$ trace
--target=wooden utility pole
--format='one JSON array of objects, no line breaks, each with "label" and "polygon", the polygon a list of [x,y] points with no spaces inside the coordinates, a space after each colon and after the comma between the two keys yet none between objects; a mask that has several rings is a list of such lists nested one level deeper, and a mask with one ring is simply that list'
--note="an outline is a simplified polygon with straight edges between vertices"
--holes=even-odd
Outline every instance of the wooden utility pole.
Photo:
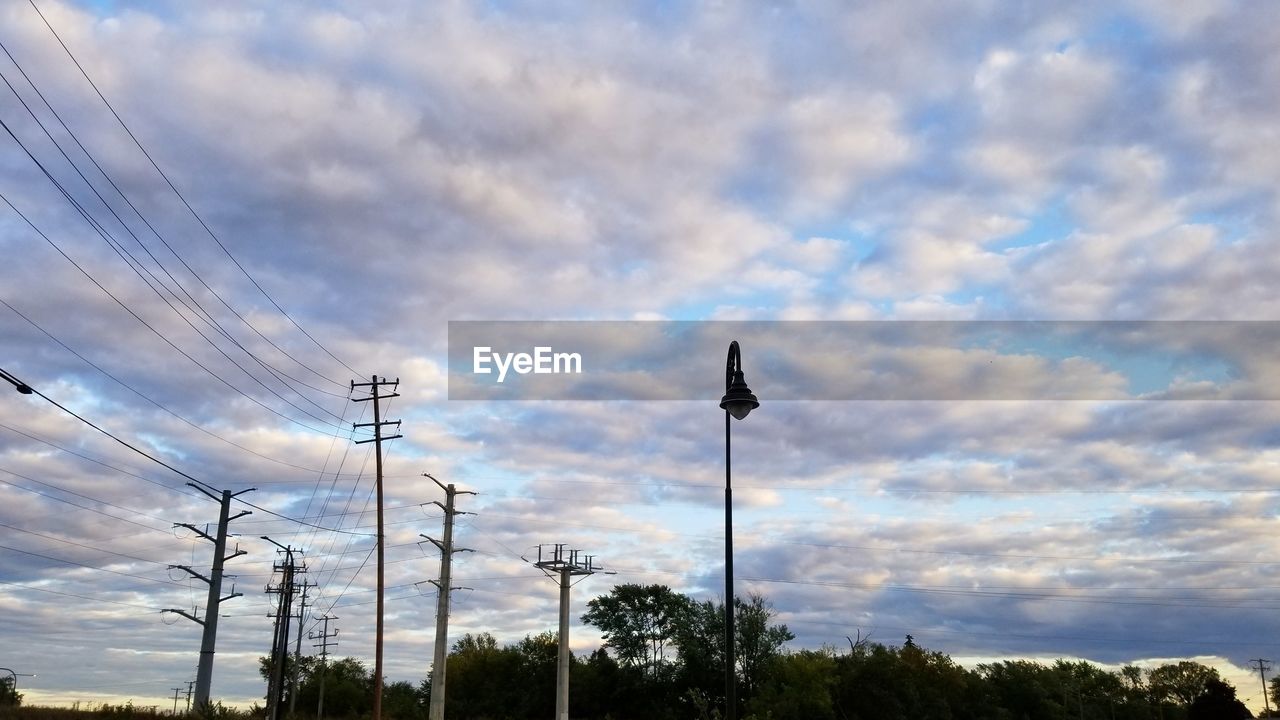
[{"label": "wooden utility pole", "polygon": [[431,581],[438,589],[436,628],[433,665],[431,672],[431,688],[428,720],[444,720],[446,685],[446,668],[448,648],[448,626],[449,602],[451,591],[451,556],[458,552],[472,552],[470,548],[454,548],[453,543],[453,519],[454,515],[473,514],[455,510],[455,497],[459,494],[476,494],[470,491],[458,491],[453,483],[445,485],[429,474],[423,473],[446,492],[446,501],[443,505],[437,501],[431,501],[444,511],[443,542],[425,535],[421,535],[437,546],[441,552],[440,579]]},{"label": "wooden utility pole", "polygon": [[[376,544],[377,566],[375,661],[373,684],[372,720],[381,720],[381,709],[383,673],[384,597],[384,561],[383,476],[382,441],[403,437],[399,434],[386,437],[382,436],[382,426],[393,424],[399,426],[399,421],[382,421],[381,416],[381,400],[400,396],[395,391],[398,386],[398,379],[391,381],[373,374],[371,383],[351,383],[352,391],[357,387],[371,387],[371,396],[364,398],[355,398],[355,402],[373,401],[374,422],[370,423],[354,423],[353,428],[373,427],[374,438],[355,442],[359,444],[375,442],[377,539]],[[384,385],[392,385],[392,393],[380,394],[380,388]]]},{"label": "wooden utility pole", "polygon": [[1270,669],[1270,660],[1259,658],[1250,661],[1252,667],[1256,667],[1259,672],[1262,684],[1262,692],[1267,718],[1271,715],[1265,675],[1266,670]]}]

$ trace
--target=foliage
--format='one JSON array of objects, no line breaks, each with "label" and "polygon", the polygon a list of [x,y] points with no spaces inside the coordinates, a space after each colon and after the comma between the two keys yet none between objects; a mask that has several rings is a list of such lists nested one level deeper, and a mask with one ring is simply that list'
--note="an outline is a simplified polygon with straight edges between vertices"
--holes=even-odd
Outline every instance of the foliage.
[{"label": "foliage", "polygon": [[14,678],[10,677],[0,678],[0,706],[21,706],[23,695],[17,691]]},{"label": "foliage", "polygon": [[624,584],[617,586],[607,595],[592,599],[588,604],[588,612],[582,616],[582,621],[601,629],[606,647],[613,650],[622,666],[638,668],[654,678],[659,674],[663,665],[667,662],[666,649],[675,636],[677,626],[688,612],[691,600],[663,585]]},{"label": "foliage", "polygon": [[1188,720],[1235,720],[1253,717],[1249,710],[1237,699],[1235,689],[1220,679],[1210,678],[1205,684],[1203,691],[1188,707]]},{"label": "foliage", "polygon": [[1150,696],[1156,702],[1165,702],[1187,707],[1204,693],[1210,680],[1221,680],[1216,670],[1202,664],[1190,661],[1183,661],[1175,664],[1164,665],[1151,671],[1147,681]]},{"label": "foliage", "polygon": [[776,613],[765,597],[752,593],[745,602],[740,598],[735,598],[735,634],[737,674],[746,697],[753,696],[763,680],[767,666],[778,656],[784,644],[796,638],[785,625],[770,625]]},{"label": "foliage", "polygon": [[419,693],[418,689],[411,683],[406,681],[398,681],[385,685],[382,697],[382,709],[384,717],[394,720],[421,720],[427,717],[427,696]]},{"label": "foliage", "polygon": [[[1130,664],[1113,673],[1085,661],[1004,660],[964,669],[944,653],[928,649],[908,635],[901,647],[850,639],[848,647],[788,652],[785,645],[794,638],[764,597],[734,598],[738,716],[746,720],[1059,720],[1230,720],[1249,716],[1232,689],[1212,668],[1193,662],[1172,663],[1146,671]],[[590,602],[582,619],[601,630],[606,645],[583,657],[570,656],[571,716],[576,720],[720,720],[724,706],[724,604],[692,599],[661,585],[624,585]],[[467,633],[455,641],[448,656],[447,713],[448,720],[540,720],[554,714],[559,639],[547,630],[503,646],[490,633]],[[371,712],[372,682],[368,669],[357,659],[343,658],[325,667],[325,720],[365,720]],[[416,686],[403,680],[384,685],[383,706],[385,720],[425,720],[433,685],[429,677]],[[322,672],[317,664],[308,661],[299,666],[298,709],[300,718],[314,717]],[[217,714],[200,720],[234,720]],[[111,720],[132,720],[116,714]]]}]

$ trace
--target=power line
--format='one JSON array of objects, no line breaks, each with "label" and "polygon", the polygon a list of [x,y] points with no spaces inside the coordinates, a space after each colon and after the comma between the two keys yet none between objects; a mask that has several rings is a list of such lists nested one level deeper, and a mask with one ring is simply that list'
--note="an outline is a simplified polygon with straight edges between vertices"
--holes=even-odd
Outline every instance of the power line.
[{"label": "power line", "polygon": [[263,459],[280,465],[308,472],[324,472],[320,469],[310,468],[266,455],[204,428],[130,385],[95,363],[68,345],[1,297],[0,303],[47,337],[76,357],[100,373],[144,400],[189,426],[213,438]]},{"label": "power line", "polygon": [[131,560],[167,567],[167,563],[109,550],[103,548],[74,541],[15,526],[0,522],[0,527],[65,544],[74,546]]},{"label": "power line", "polygon": [[[51,404],[129,449],[191,481],[206,488],[213,489],[211,485],[184,472],[127,442],[67,408],[38,390],[24,384],[33,394],[37,395]],[[278,518],[330,532],[357,535],[368,535],[368,533],[354,533],[344,530],[326,527],[288,516],[251,503],[237,496],[236,501],[247,506]]]},{"label": "power line", "polygon": [[[76,134],[68,125],[5,45],[0,40],[0,47],[18,70],[27,83],[36,93],[42,102],[85,156],[129,207],[151,232],[187,270],[200,284],[220,301],[223,306],[245,325],[273,348],[295,363],[318,377],[327,381],[336,386],[345,388],[344,384],[328,377],[298,359],[279,346],[263,333],[230,305],[221,294],[208,284],[164,238],[153,225],[134,204],[118,185],[107,171],[101,166],[93,155],[84,145]],[[342,396],[338,394],[316,388],[300,380],[290,377],[293,381],[320,392]],[[10,85],[16,97],[26,106],[21,97]],[[184,290],[185,294],[195,302],[194,298]],[[35,118],[35,114],[28,108],[28,112]],[[46,134],[53,140],[52,136],[46,129]],[[231,340],[230,336],[224,329],[224,334]],[[213,317],[206,312],[206,316]],[[41,122],[36,118],[37,123]]]},{"label": "power line", "polygon": [[[77,504],[71,501],[0,479],[0,483],[12,487],[108,517],[153,531],[169,534],[169,530],[155,527],[117,516],[98,509]],[[0,467],[0,471],[19,478],[55,489],[59,491],[89,500],[94,502],[123,510],[151,519],[167,523],[169,521],[135,510],[131,509],[63,488],[54,484],[38,480],[22,474]]]},{"label": "power line", "polygon": [[241,272],[275,308],[314,344],[349,371],[357,376],[363,375],[340,359],[302,327],[258,282],[229,250],[160,167],[88,74],[78,60],[47,19],[33,0],[28,1],[67,55],[130,138],[190,213]]},{"label": "power line", "polygon": [[[123,250],[141,268],[145,269],[152,278],[169,292],[172,297],[254,360],[284,385],[292,389],[309,402],[311,401],[281,378],[285,378],[315,391],[339,397],[343,395],[318,388],[298,379],[271,365],[244,346],[210,313],[199,302],[150,250],[98,190],[36,114],[2,71],[0,77],[49,140],[81,179],[118,223],[185,296],[192,304],[181,298],[166,285],[129,252],[123,248],[123,244],[116,240],[117,252]],[[141,213],[100,165],[71,129],[67,125],[27,74],[5,45],[0,40],[0,47],[42,101],[83,153],[117,193],[143,222],[152,233],[206,289],[216,297],[238,318],[252,329],[257,330],[237,312],[188,264]],[[265,336],[257,333],[278,350],[281,350]],[[287,353],[283,353],[296,362],[301,363]],[[64,191],[64,196],[70,201],[70,195]],[[318,409],[325,409],[313,403]],[[342,384],[329,380],[340,386]],[[88,212],[78,207],[84,213]],[[206,341],[213,343],[206,337]],[[161,294],[162,299],[168,302]]]},{"label": "power line", "polygon": [[161,608],[154,606],[145,606],[136,604],[110,600],[104,598],[53,590],[48,588],[37,587],[25,584],[0,580],[0,585],[14,587],[23,590],[27,590],[62,596],[75,598],[139,609],[155,612],[159,612]]},{"label": "power line", "polygon": [[[248,394],[219,375],[177,345],[138,314],[103,285],[68,254],[10,201],[4,194],[0,192],[0,199],[14,211],[26,224],[78,270],[82,274],[123,309],[161,340],[198,367],[246,399],[289,422],[322,435],[331,435],[332,433],[314,428],[286,415]],[[0,119],[0,126],[9,131],[8,126]],[[90,219],[91,224],[97,225]]]},{"label": "power line", "polygon": [[[232,357],[216,343],[206,335],[184,314],[177,309],[169,299],[157,287],[157,285],[164,289],[180,304],[187,308],[187,310],[200,317],[200,313],[197,312],[188,305],[171,289],[166,285],[148,268],[139,260],[118,240],[102,225],[98,222],[80,202],[76,200],[66,188],[34,154],[21,140],[7,123],[0,119],[0,125],[19,146],[33,163],[38,167],[43,174],[55,187],[60,192],[64,199],[68,201],[82,218],[87,222],[94,231],[130,268],[148,287],[154,293],[181,319],[208,344],[212,347],[227,360],[233,364],[247,376],[277,398],[300,412],[317,421],[323,424],[327,424],[336,428],[339,427],[330,422],[314,415],[285,398],[273,389],[268,386]],[[114,215],[114,209],[111,208],[92,185],[84,176],[57,143],[54,139],[55,146],[58,146],[60,151],[81,177],[90,187],[108,209]],[[125,229],[143,248],[161,268],[163,271],[168,272],[141,242],[129,227],[116,215],[117,222],[120,222]],[[304,395],[298,393],[303,399],[319,409],[332,415],[332,413],[312,401]],[[241,346],[239,347],[270,371],[272,369],[265,365],[262,361]],[[214,329],[221,330],[224,335],[234,343],[240,345],[224,330],[219,327]],[[222,380],[222,378],[205,368],[207,372]],[[8,80],[0,72],[0,76],[8,85]],[[237,388],[233,388],[247,397],[250,397]],[[143,274],[143,271],[153,279],[149,280]],[[44,126],[36,119],[37,124],[43,129]],[[180,283],[174,278],[175,285],[177,283],[182,290]],[[169,342],[171,346],[177,349],[176,344]],[[286,387],[297,392],[296,390],[283,383]],[[216,320],[212,322],[216,325]],[[67,257],[65,253],[63,257]],[[168,342],[168,338],[164,338]],[[208,324],[209,321],[204,321]]]},{"label": "power line", "polygon": [[186,587],[183,583],[168,579],[158,579],[130,573],[108,569],[44,554],[0,544],[0,550],[6,550],[44,559],[67,564],[91,570],[143,580],[155,583]]}]

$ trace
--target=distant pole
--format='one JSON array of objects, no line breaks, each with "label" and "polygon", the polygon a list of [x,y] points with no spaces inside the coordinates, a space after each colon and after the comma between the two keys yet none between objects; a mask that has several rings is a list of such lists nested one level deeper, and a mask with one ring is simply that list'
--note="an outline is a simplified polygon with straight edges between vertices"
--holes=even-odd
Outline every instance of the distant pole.
[{"label": "distant pole", "polygon": [[573,576],[588,576],[601,571],[594,564],[594,556],[586,555],[579,561],[579,550],[564,550],[564,544],[556,544],[551,558],[543,560],[542,545],[538,545],[538,560],[533,564],[558,583],[560,591],[557,682],[555,720],[569,720],[569,666],[570,662],[569,639],[570,593]]},{"label": "distant pole", "polygon": [[277,652],[272,672],[274,678],[270,712],[270,720],[280,720],[284,715],[281,707],[285,691],[285,681],[284,670],[288,656],[288,644],[294,587],[294,562],[291,546],[285,552],[286,558],[280,592]]},{"label": "distant pole", "polygon": [[285,557],[284,563],[273,568],[282,572],[282,580],[276,588],[267,587],[267,593],[279,593],[279,599],[275,637],[273,643],[273,663],[269,679],[267,716],[268,720],[279,720],[283,715],[282,705],[285,693],[285,680],[284,669],[288,661],[288,642],[290,635],[290,621],[292,617],[292,606],[295,589],[296,577],[299,572],[305,572],[305,568],[298,568],[295,559],[294,551],[301,552],[290,545],[282,545],[267,536],[260,537],[277,546]]},{"label": "distant pole", "polygon": [[470,548],[454,548],[453,543],[453,516],[463,514],[470,514],[455,509],[455,497],[459,494],[476,494],[470,491],[458,491],[453,483],[445,485],[429,474],[424,474],[444,490],[446,494],[445,505],[433,500],[444,512],[443,542],[426,536],[422,536],[437,546],[441,552],[440,580],[432,581],[438,589],[436,629],[433,663],[431,673],[431,687],[429,711],[429,720],[444,720],[447,668],[449,602],[452,588],[451,583],[451,559],[453,554],[459,552],[471,552]]},{"label": "distant pole", "polygon": [[196,681],[192,680],[187,682],[186,701],[186,712],[189,713],[191,709],[191,705],[193,690]]},{"label": "distant pole", "polygon": [[383,478],[382,441],[402,437],[398,435],[384,438],[381,431],[383,424],[398,424],[398,421],[381,421],[380,400],[400,396],[394,392],[381,396],[379,390],[382,385],[391,385],[398,388],[398,381],[379,380],[378,375],[373,375],[370,383],[351,383],[352,390],[357,387],[371,387],[371,397],[359,398],[354,401],[373,401],[374,422],[370,423],[354,423],[353,428],[373,426],[374,438],[355,442],[360,443],[375,442],[376,494],[376,519],[377,528],[376,549],[377,553],[375,655],[372,720],[381,720],[383,672],[384,598],[384,559]]},{"label": "distant pole", "polygon": [[327,665],[328,645],[337,643],[336,639],[331,642],[330,638],[336,638],[339,631],[335,628],[334,633],[329,633],[329,621],[339,619],[335,616],[324,615],[321,619],[323,623],[323,630],[319,635],[309,632],[309,639],[319,639],[321,643],[314,643],[312,647],[321,647],[321,659],[319,695],[316,720],[323,720],[323,706],[325,686],[325,679],[327,672]]},{"label": "distant pole", "polygon": [[1251,666],[1256,667],[1259,672],[1262,684],[1262,691],[1264,702],[1264,707],[1268,716],[1270,716],[1270,711],[1265,674],[1266,670],[1269,669],[1269,660],[1260,658],[1251,660]]},{"label": "distant pole", "polygon": [[176,713],[178,702],[179,696],[182,691],[182,687],[177,687],[179,688],[174,688],[174,700],[173,709],[171,714],[176,717]]},{"label": "distant pole", "polygon": [[293,716],[296,708],[297,688],[300,670],[300,650],[303,633],[302,629],[305,622],[305,610],[308,605],[306,599],[308,588],[315,584],[303,581],[302,586],[302,594],[297,616],[298,622],[298,630],[295,642],[294,662],[292,667],[290,685],[289,716]]}]

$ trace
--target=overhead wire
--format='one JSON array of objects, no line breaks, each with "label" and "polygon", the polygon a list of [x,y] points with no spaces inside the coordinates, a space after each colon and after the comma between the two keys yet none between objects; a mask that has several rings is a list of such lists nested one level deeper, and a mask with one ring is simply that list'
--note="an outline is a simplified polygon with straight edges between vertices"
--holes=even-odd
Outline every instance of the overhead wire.
[{"label": "overhead wire", "polygon": [[[243,345],[209,312],[200,303],[148,248],[89,179],[40,119],[1,70],[0,77],[46,136],[113,217],[196,308],[192,307],[170,290],[173,297],[270,372],[288,388],[284,378],[315,391],[340,397],[345,395],[315,387],[271,365]],[[204,288],[213,295],[244,324],[254,331],[274,348],[296,363],[333,384],[345,389],[347,386],[322,375],[283,350],[251,324],[222,297],[173,247],[132,202],[65,122],[4,43],[0,40],[0,47],[57,121],[83,154],[151,232]],[[162,282],[148,271],[157,282]]]},{"label": "overhead wire", "polygon": [[[200,425],[180,414],[112,374],[67,344],[13,305],[0,296],[0,303],[37,330],[71,354],[107,378],[188,426],[226,444],[255,456],[263,460],[309,473],[323,472],[323,469],[311,468],[267,455],[227,438]],[[258,481],[258,484],[284,483],[289,481],[279,480]]]},{"label": "overhead wire", "polygon": [[[203,287],[208,291],[243,324],[251,330],[274,349],[299,366],[316,376],[340,388],[347,388],[346,384],[332,379],[300,360],[278,345],[248,320],[238,311],[194,269],[187,262],[158,231],[84,145],[76,134],[68,125],[4,43],[0,40],[0,47],[66,133],[112,188],[154,235]],[[331,393],[312,386],[300,380],[290,377],[293,381],[320,392]],[[14,89],[14,93],[21,102],[21,97]]]},{"label": "overhead wire", "polygon": [[308,472],[319,472],[317,470],[266,455],[227,438],[199,425],[120,379],[92,361],[62,341],[1,297],[0,303],[47,337],[88,365],[117,384],[190,427],[224,443],[263,459],[280,465]]},{"label": "overhead wire", "polygon": [[[217,490],[213,486],[186,473],[166,462],[124,440],[64,406],[28,384],[26,386],[31,392],[68,414],[125,447],[142,456],[168,469],[184,478],[211,490]],[[235,500],[244,505],[278,518],[331,532],[359,535],[368,535],[365,533],[350,533],[344,530],[327,527],[288,516],[244,500],[242,496],[235,496]]]},{"label": "overhead wire", "polygon": [[[201,369],[246,399],[289,422],[322,435],[331,435],[328,431],[316,429],[277,410],[248,394],[216,373],[177,345],[137,313],[103,285],[68,254],[10,201],[8,197],[0,191],[0,199],[24,221],[35,232],[77,269],[82,274],[123,309],[164,342]],[[7,126],[0,119],[0,126],[7,130]]]},{"label": "overhead wire", "polygon": [[[32,152],[5,121],[0,118],[0,126],[22,149],[28,157],[93,230],[168,307],[208,344],[229,362],[273,396],[313,420],[337,429],[341,429],[338,425],[318,417],[289,400],[267,385],[214,342],[185,315],[175,307],[173,303],[157,286],[165,289],[182,305],[182,300],[134,256],[103,226],[88,211]],[[327,431],[316,430],[270,407],[254,398],[201,363],[195,363],[202,369],[248,399],[289,421],[317,432],[328,435]],[[176,350],[191,360],[191,355],[177,346],[172,340],[160,333],[153,325],[144,322],[145,326]],[[105,292],[105,287],[99,283],[80,265],[73,261],[73,265]],[[325,412],[332,413],[302,395],[303,399]],[[55,248],[69,261],[71,257],[55,244]],[[115,295],[107,292],[118,304],[125,305]],[[125,306],[134,317],[140,319],[139,315]],[[16,207],[5,198],[6,203],[17,212]],[[23,214],[24,220],[35,227]],[[153,279],[148,280],[144,272]]]},{"label": "overhead wire", "polygon": [[0,585],[10,586],[19,589],[39,592],[61,596],[70,597],[121,606],[142,609],[158,613],[162,608],[155,606],[145,606],[134,603],[129,603],[75,593],[54,590],[10,581],[0,580]]},{"label": "overhead wire", "polygon": [[230,251],[159,165],[102,92],[58,33],[33,0],[29,0],[30,5],[36,12],[67,55],[79,71],[130,138],[169,187],[209,236],[252,284],[285,318],[315,345],[357,377],[365,376],[350,366],[321,343],[304,328],[271,296]]}]

